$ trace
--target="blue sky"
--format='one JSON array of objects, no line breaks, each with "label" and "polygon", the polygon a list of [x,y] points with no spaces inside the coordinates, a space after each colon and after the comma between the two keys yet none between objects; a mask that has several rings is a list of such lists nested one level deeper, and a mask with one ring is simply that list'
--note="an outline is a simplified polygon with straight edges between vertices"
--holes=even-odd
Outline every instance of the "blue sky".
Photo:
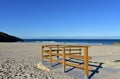
[{"label": "blue sky", "polygon": [[23,38],[47,38],[51,37],[62,38],[120,38],[120,0],[0,0],[0,31],[17,36]]}]

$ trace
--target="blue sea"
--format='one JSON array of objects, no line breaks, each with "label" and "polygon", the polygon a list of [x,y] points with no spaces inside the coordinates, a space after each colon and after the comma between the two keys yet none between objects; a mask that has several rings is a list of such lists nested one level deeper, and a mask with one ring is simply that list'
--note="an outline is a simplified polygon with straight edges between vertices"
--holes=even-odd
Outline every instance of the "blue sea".
[{"label": "blue sea", "polygon": [[42,43],[56,43],[69,44],[76,44],[89,45],[111,45],[115,42],[120,43],[120,39],[24,39],[24,42],[35,42],[39,43],[37,42]]}]

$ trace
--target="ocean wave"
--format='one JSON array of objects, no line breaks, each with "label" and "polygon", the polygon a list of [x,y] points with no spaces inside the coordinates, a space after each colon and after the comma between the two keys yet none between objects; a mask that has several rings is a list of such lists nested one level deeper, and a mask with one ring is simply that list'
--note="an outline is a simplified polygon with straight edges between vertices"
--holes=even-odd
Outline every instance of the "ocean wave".
[{"label": "ocean wave", "polygon": [[79,45],[103,45],[103,43],[86,43],[76,42],[78,43],[74,42],[63,42],[51,41],[42,41],[39,43],[41,43],[54,44],[66,44]]},{"label": "ocean wave", "polygon": [[72,44],[85,45],[111,45],[115,42],[118,41],[116,42],[120,42],[120,40],[116,39],[117,40],[107,39],[25,39],[24,43],[25,42],[31,42],[42,43],[55,44]]}]

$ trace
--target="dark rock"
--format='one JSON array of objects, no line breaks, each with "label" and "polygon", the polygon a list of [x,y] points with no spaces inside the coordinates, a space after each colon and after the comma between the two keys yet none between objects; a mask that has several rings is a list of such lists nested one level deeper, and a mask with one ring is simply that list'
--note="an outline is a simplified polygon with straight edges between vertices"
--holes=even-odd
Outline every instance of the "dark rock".
[{"label": "dark rock", "polygon": [[7,34],[3,32],[0,32],[0,42],[12,42],[25,41],[23,39],[10,35]]}]

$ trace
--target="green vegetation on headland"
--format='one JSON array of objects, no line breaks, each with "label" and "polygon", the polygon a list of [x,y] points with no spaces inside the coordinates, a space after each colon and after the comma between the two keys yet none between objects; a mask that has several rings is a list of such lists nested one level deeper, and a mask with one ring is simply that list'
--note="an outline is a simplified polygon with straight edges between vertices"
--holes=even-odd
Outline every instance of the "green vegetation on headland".
[{"label": "green vegetation on headland", "polygon": [[10,35],[3,32],[0,32],[0,42],[12,42],[25,41],[23,39]]}]

